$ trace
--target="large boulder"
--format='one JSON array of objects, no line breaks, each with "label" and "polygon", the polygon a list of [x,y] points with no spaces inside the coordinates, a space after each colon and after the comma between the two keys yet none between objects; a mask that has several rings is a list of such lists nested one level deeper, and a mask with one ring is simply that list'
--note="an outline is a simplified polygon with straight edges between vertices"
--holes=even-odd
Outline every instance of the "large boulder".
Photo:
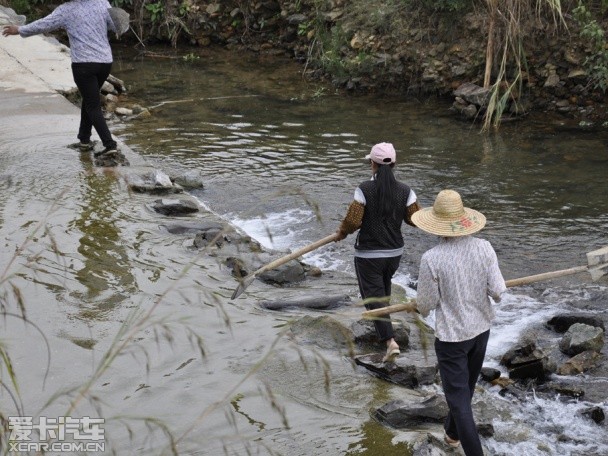
[{"label": "large boulder", "polygon": [[605,330],[604,321],[600,318],[593,315],[582,313],[566,313],[564,314],[560,314],[553,317],[547,322],[547,326],[559,333],[565,333],[574,323],[581,323],[589,325],[589,326],[598,327]]},{"label": "large boulder", "polygon": [[534,343],[528,343],[514,347],[502,356],[500,363],[509,369],[509,378],[516,380],[526,380],[530,379],[540,381],[544,381],[551,374],[553,370],[546,355],[542,350],[538,349]]},{"label": "large boulder", "polygon": [[562,338],[559,343],[559,347],[562,352],[569,355],[576,355],[585,351],[590,350],[597,352],[602,350],[604,343],[604,331],[602,328],[580,323],[575,323],[568,329]]},{"label": "large boulder", "polygon": [[438,372],[437,360],[434,351],[430,351],[426,353],[422,353],[416,350],[412,351],[402,351],[400,355],[391,362],[383,362],[384,352],[367,355],[355,356],[355,363],[364,367],[378,377],[392,383],[398,384],[410,388],[415,388],[421,385],[429,385],[434,383]]}]

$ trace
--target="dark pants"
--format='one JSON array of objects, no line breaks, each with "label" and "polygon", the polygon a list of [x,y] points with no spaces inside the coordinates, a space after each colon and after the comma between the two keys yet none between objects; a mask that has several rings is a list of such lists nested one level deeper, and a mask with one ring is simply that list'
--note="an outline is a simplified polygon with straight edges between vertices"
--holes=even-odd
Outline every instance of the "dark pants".
[{"label": "dark pants", "polygon": [[444,392],[449,408],[449,412],[444,426],[447,434],[451,438],[460,440],[463,449],[467,456],[484,456],[473,415],[471,405],[474,389],[481,371],[489,337],[489,330],[472,339],[460,342],[443,342],[437,339],[435,341],[435,349],[438,360],[440,373]]},{"label": "dark pants", "polygon": [[[365,307],[370,310],[387,306],[389,304],[391,292],[391,280],[399,265],[401,256],[386,258],[363,258],[355,257],[355,269],[359,285],[360,293],[363,299],[376,298],[388,298],[377,302],[371,300],[365,303]],[[385,317],[377,319],[374,322],[378,336],[381,341],[385,341],[394,337],[394,334],[390,314]]]},{"label": "dark pants", "polygon": [[117,144],[112,138],[111,134],[105,121],[101,107],[100,90],[110,73],[112,65],[111,63],[72,63],[72,69],[74,80],[82,97],[81,116],[78,138],[82,143],[89,143],[92,131],[92,127],[94,127],[100,138],[105,148],[116,148]]}]

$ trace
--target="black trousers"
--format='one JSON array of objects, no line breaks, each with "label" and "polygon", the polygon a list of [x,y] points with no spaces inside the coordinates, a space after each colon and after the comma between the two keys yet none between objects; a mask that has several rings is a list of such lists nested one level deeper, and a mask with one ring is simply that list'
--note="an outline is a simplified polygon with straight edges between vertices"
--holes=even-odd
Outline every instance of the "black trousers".
[{"label": "black trousers", "polygon": [[463,450],[467,456],[483,456],[483,452],[473,415],[471,404],[474,391],[483,363],[489,336],[489,330],[472,339],[460,342],[443,342],[437,339],[435,341],[435,349],[438,361],[442,384],[449,410],[444,427],[447,434],[451,438],[460,440]]},{"label": "black trousers", "polygon": [[[391,292],[391,280],[399,265],[401,256],[386,258],[365,258],[355,257],[355,269],[358,281],[361,296],[364,300],[369,299],[371,300],[365,303],[365,307],[369,310],[385,307],[389,304]],[[394,334],[390,314],[385,317],[374,320],[375,327],[380,341],[385,341],[394,337]],[[377,302],[369,298],[388,298]]]},{"label": "black trousers", "polygon": [[117,144],[112,137],[102,112],[100,94],[100,89],[110,74],[112,63],[72,63],[72,71],[75,82],[82,97],[81,116],[78,138],[82,143],[86,143],[90,142],[93,126],[100,138],[105,148],[116,148]]}]

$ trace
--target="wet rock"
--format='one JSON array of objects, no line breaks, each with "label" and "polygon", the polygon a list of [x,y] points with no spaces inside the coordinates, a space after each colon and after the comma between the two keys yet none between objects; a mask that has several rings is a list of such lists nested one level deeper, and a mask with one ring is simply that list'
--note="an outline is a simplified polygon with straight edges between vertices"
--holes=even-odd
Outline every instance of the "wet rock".
[{"label": "wet rock", "polygon": [[560,375],[576,375],[587,371],[599,365],[603,357],[600,353],[592,350],[588,350],[574,356],[558,367],[557,372]]},{"label": "wet rock", "polygon": [[[373,320],[357,320],[351,326],[351,330],[353,331],[355,344],[356,343],[364,346],[377,347],[379,343]],[[395,339],[401,348],[403,349],[409,346],[410,336],[410,326],[402,320],[393,318],[392,320]]]},{"label": "wet rock", "polygon": [[119,93],[119,94],[126,93],[127,91],[124,82],[120,79],[110,74],[106,80],[106,81],[114,87],[115,91]]},{"label": "wet rock", "polygon": [[337,350],[346,350],[351,354],[353,349],[352,334],[350,330],[337,320],[329,316],[316,317],[304,316],[291,324],[289,331],[289,337],[293,340],[301,344],[311,344],[324,349]]},{"label": "wet rock", "polygon": [[129,166],[130,164],[123,153],[119,151],[106,153],[94,158],[94,165],[100,167],[108,167]]},{"label": "wet rock", "polygon": [[296,260],[291,260],[291,261],[276,268],[268,271],[266,271],[259,275],[259,279],[267,283],[282,285],[296,283],[305,279],[305,272],[301,263]]},{"label": "wet rock", "polygon": [[548,359],[544,352],[536,347],[534,343],[531,343],[523,345],[517,346],[508,351],[501,359],[500,363],[509,369],[509,377],[512,379],[521,380],[532,379],[540,381],[544,381],[551,373],[551,369],[548,362]]},{"label": "wet rock", "polygon": [[155,201],[150,207],[156,212],[164,215],[177,216],[183,216],[198,212],[200,210],[199,205],[196,201],[189,199],[182,198],[168,199],[163,198]]},{"label": "wet rock", "polygon": [[605,413],[602,407],[597,406],[593,406],[585,409],[581,411],[581,415],[586,417],[590,419],[596,423],[599,424],[603,422],[605,418]]},{"label": "wet rock", "polygon": [[142,174],[133,172],[128,174],[126,177],[126,182],[130,189],[136,192],[145,193],[157,194],[174,193],[176,190],[168,175],[161,171],[157,170],[155,170]]},{"label": "wet rock", "polygon": [[501,377],[501,372],[497,369],[485,367],[484,366],[481,370],[481,377],[484,381],[491,382]]},{"label": "wet rock", "polygon": [[229,238],[227,237],[223,228],[209,228],[196,234],[194,241],[194,246],[199,249],[203,249],[208,247],[210,245],[221,248],[226,241],[229,241]]},{"label": "wet rock", "polygon": [[478,424],[477,425],[477,430],[480,436],[484,437],[485,438],[489,438],[493,437],[495,433],[493,425],[490,423],[480,423]]},{"label": "wet rock", "polygon": [[584,313],[567,313],[563,314],[560,314],[553,317],[546,323],[548,327],[559,333],[565,333],[574,323],[580,323],[595,327],[599,327],[605,330],[604,323],[602,319],[596,316]]},{"label": "wet rock", "polygon": [[118,115],[121,116],[130,116],[134,114],[133,110],[127,108],[121,107],[117,107],[114,112]]},{"label": "wet rock", "polygon": [[421,353],[417,351],[402,351],[400,355],[391,362],[383,362],[384,352],[369,355],[355,356],[355,363],[365,368],[378,377],[390,382],[410,388],[415,388],[421,385],[429,385],[434,383],[438,371],[437,360],[434,352],[428,353],[426,357]]},{"label": "wet rock", "polygon": [[208,221],[194,221],[192,222],[185,221],[172,223],[160,225],[171,234],[194,234],[207,231],[211,229],[228,231],[232,231],[231,227],[218,222]]},{"label": "wet rock", "polygon": [[473,104],[479,107],[485,107],[489,99],[490,93],[490,89],[485,89],[473,83],[468,82],[461,85],[455,90],[453,94],[455,97],[459,97],[465,101],[465,102]]},{"label": "wet rock", "polygon": [[574,323],[567,331],[559,343],[560,350],[565,354],[574,355],[581,353],[588,350],[592,350],[598,352],[602,350],[604,343],[604,329],[580,323]]},{"label": "wet rock", "polygon": [[431,433],[427,433],[424,437],[417,439],[417,441],[413,443],[411,456],[445,456],[449,454],[465,454],[461,452],[456,453],[456,449],[451,448],[448,444]]},{"label": "wet rock", "polygon": [[269,310],[280,310],[294,307],[312,309],[330,309],[348,305],[352,302],[350,297],[347,295],[338,295],[334,296],[321,296],[290,300],[263,301],[260,305]]},{"label": "wet rock", "polygon": [[536,390],[539,393],[547,393],[553,396],[557,395],[566,397],[571,398],[581,398],[585,396],[585,391],[581,388],[573,385],[562,383],[557,383],[553,382],[551,383],[546,383],[538,386]]},{"label": "wet rock", "polygon": [[375,411],[373,415],[378,421],[391,427],[399,429],[408,429],[421,424],[428,423],[437,423],[441,422],[447,417],[448,409],[447,403],[443,397],[438,395],[434,395],[416,403],[408,403],[401,400],[392,401],[386,404]]},{"label": "wet rock", "polygon": [[171,174],[171,180],[175,183],[188,190],[193,189],[200,189],[204,188],[204,178],[202,173],[198,170],[189,170],[179,174]]},{"label": "wet rock", "polygon": [[111,83],[106,80],[102,86],[101,89],[101,93],[104,94],[109,94],[118,95],[118,91],[116,89]]}]

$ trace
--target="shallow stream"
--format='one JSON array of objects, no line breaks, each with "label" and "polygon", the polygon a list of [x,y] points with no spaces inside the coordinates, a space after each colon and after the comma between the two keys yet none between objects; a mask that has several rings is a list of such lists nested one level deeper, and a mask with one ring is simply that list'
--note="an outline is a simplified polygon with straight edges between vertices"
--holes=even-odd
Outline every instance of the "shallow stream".
[{"label": "shallow stream", "polygon": [[[194,193],[204,205],[269,247],[283,249],[299,247],[335,231],[358,183],[369,178],[369,168],[361,159],[375,142],[392,141],[398,152],[397,176],[413,188],[423,206],[431,205],[438,190],[451,187],[462,193],[465,203],[485,213],[489,222],[483,234],[496,248],[505,278],[513,278],[586,263],[585,252],[604,246],[608,229],[608,133],[585,132],[571,127],[568,122],[539,115],[502,126],[499,132],[480,134],[479,127],[456,119],[448,110],[449,105],[441,101],[418,102],[397,97],[348,96],[328,86],[302,80],[300,66],[278,58],[233,55],[222,51],[205,53],[193,60],[137,58],[124,54],[113,72],[128,83],[130,97],[154,108],[152,118],[126,124],[121,134],[131,146],[163,167],[201,170],[207,178],[205,190]],[[606,288],[588,284],[588,277],[580,276],[545,285],[547,290],[514,290],[501,306],[488,351],[488,364],[498,366],[498,358],[531,326],[538,325],[557,312],[566,310],[573,299],[605,294]],[[537,454],[539,442],[545,442],[551,454],[584,454],[578,450],[595,448],[600,453],[608,451],[605,427],[590,428],[574,440],[588,442],[578,449],[572,442],[551,442],[548,429],[567,427],[576,404],[558,413],[551,404],[542,405],[548,412],[540,417],[535,404],[520,413],[529,415],[533,429],[517,448],[494,441],[490,446],[508,454]],[[415,295],[410,286],[416,279],[419,256],[436,241],[430,236],[405,227],[406,251],[396,281]],[[352,272],[352,237],[338,245],[307,255],[307,261],[322,268]],[[361,445],[357,454],[383,454]],[[574,426],[588,426],[581,421]]]},{"label": "shallow stream", "polygon": [[[29,315],[47,337],[13,319],[4,320],[2,337],[9,345],[23,400],[21,415],[63,416],[74,390],[94,373],[123,323],[132,328],[138,311],[155,310],[126,349],[92,385],[76,409],[80,416],[106,416],[108,442],[121,454],[160,454],[168,441],[155,420],[163,420],[178,439],[177,446],[184,454],[216,455],[220,454],[351,455],[407,455],[408,432],[387,429],[370,418],[371,410],[411,392],[373,377],[344,355],[286,342],[279,334],[297,313],[264,311],[258,301],[273,298],[273,290],[250,288],[246,299],[228,300],[237,282],[226,279],[225,266],[196,257],[189,236],[174,236],[159,227],[163,218],[149,209],[150,196],[130,192],[113,171],[93,168],[90,157],[64,147],[73,141],[79,114],[66,100],[34,100],[23,94],[7,94],[2,101],[11,121],[0,125],[0,252]],[[480,134],[477,126],[455,119],[444,101],[421,102],[393,97],[344,95],[327,85],[303,81],[302,67],[286,59],[208,49],[194,54],[143,57],[128,49],[115,49],[114,75],[124,80],[129,90],[127,101],[151,107],[153,116],[112,125],[113,131],[132,149],[163,170],[199,170],[205,175],[205,189],[193,193],[211,212],[247,232],[267,247],[282,250],[303,246],[335,231],[359,183],[369,177],[369,166],[361,159],[375,142],[390,141],[398,150],[397,176],[413,188],[423,206],[431,205],[437,192],[445,187],[460,191],[466,204],[486,214],[489,223],[481,234],[495,246],[506,279],[584,264],[586,252],[605,246],[608,229],[608,133],[572,129],[564,122],[537,115],[502,126],[498,133]],[[494,418],[495,437],[483,441],[494,455],[608,455],[608,429],[579,416],[579,411],[605,397],[608,379],[601,376],[572,378],[590,393],[579,403],[537,398]],[[538,328],[555,313],[586,307],[586,302],[606,302],[606,281],[593,285],[584,274],[535,286],[510,290],[498,309],[486,360],[490,367],[530,328]],[[356,300],[357,288],[352,265],[352,237],[308,255],[305,260],[327,272],[340,271],[351,279],[331,285]],[[436,242],[433,237],[404,226],[407,249],[395,281],[414,297],[419,256]],[[508,400],[490,388],[481,398],[490,404],[504,404]],[[204,354],[199,352],[193,333],[202,336]],[[63,391],[49,406],[42,407],[57,391]],[[329,390],[325,378],[327,366],[331,370]],[[30,103],[18,112],[22,96]],[[13,403],[3,392],[2,403]],[[128,331],[115,340],[128,339]]]}]

